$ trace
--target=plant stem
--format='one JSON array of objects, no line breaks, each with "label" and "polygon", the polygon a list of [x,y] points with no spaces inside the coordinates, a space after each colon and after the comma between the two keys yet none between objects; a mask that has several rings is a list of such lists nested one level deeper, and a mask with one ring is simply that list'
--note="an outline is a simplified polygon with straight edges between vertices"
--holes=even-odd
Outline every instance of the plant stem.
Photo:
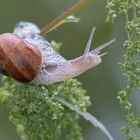
[{"label": "plant stem", "polygon": [[136,4],[135,0],[133,0],[133,15],[134,19],[137,19],[137,15]]},{"label": "plant stem", "polygon": [[59,16],[53,20],[48,24],[41,30],[40,35],[44,35],[43,36],[52,30],[61,22],[68,16],[74,13],[82,7],[91,0],[80,0],[80,1],[66,11]]}]

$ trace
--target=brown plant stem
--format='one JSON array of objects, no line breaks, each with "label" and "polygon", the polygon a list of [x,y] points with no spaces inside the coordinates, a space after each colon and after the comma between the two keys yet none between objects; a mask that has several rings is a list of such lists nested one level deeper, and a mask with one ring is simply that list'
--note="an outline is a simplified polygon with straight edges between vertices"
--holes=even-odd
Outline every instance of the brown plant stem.
[{"label": "brown plant stem", "polygon": [[57,27],[57,25],[65,19],[65,18],[74,13],[82,7],[91,0],[80,0],[80,1],[66,11],[64,12],[59,16],[53,20],[48,24],[41,30],[40,35],[44,35],[43,36],[52,30],[56,27]]}]

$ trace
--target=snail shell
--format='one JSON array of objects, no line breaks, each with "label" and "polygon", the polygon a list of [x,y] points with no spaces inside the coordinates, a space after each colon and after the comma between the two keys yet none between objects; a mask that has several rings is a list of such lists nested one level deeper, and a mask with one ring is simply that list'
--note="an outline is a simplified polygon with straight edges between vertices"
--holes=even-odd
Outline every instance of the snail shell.
[{"label": "snail shell", "polygon": [[17,80],[21,82],[28,82],[33,80],[39,71],[41,62],[41,54],[39,50],[29,43],[25,41],[21,38],[15,35],[10,33],[8,33],[0,35],[0,72],[4,74],[12,77]]}]

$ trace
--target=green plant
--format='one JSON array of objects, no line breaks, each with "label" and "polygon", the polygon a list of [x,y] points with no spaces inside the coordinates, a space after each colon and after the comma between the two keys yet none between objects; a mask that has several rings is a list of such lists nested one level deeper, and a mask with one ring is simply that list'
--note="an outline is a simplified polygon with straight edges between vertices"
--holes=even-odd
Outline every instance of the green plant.
[{"label": "green plant", "polygon": [[128,140],[140,140],[140,136],[136,135],[135,130],[137,129],[139,132],[140,128],[140,118],[136,116],[132,108],[132,104],[129,99],[130,95],[133,94],[134,89],[139,90],[140,88],[140,62],[139,58],[140,54],[140,1],[138,0],[107,0],[107,4],[106,6],[109,11],[107,17],[107,21],[114,21],[115,18],[119,15],[123,15],[125,18],[125,23],[124,27],[127,37],[127,39],[125,40],[123,45],[125,49],[124,58],[124,62],[120,63],[120,67],[123,71],[125,76],[126,76],[127,84],[124,90],[120,91],[118,94],[118,98],[123,109],[124,110],[127,123],[127,126],[123,127],[122,130],[126,135]]},{"label": "green plant", "polygon": [[1,95],[0,97],[4,96],[3,100],[8,106],[10,110],[10,114],[9,118],[16,126],[17,127],[17,131],[20,135],[23,140],[52,140],[56,140],[61,139],[62,134],[66,140],[74,139],[81,140],[82,140],[81,129],[77,121],[79,117],[79,115],[72,111],[68,108],[62,105],[55,97],[58,95],[63,97],[63,98],[79,108],[85,112],[87,108],[90,104],[89,97],[85,95],[85,90],[81,88],[81,83],[79,82],[75,79],[71,79],[60,84],[56,84],[51,86],[45,86],[26,84],[22,84],[15,81],[6,77],[4,79],[4,88],[2,92],[1,90]]}]

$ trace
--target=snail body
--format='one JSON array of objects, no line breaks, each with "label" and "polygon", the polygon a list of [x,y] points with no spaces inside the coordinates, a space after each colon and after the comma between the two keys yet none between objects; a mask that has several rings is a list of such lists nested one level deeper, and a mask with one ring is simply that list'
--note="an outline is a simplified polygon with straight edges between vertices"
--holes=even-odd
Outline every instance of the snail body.
[{"label": "snail body", "polygon": [[9,33],[0,35],[0,70],[2,74],[8,75],[21,82],[29,82],[35,84],[39,84],[48,85],[57,82],[72,78],[77,76],[91,68],[97,65],[101,62],[101,56],[103,56],[99,54],[101,49],[102,49],[115,41],[115,39],[112,40],[104,44],[92,51],[91,52],[89,51],[93,35],[95,29],[94,27],[92,31],[88,42],[85,51],[83,55],[79,57],[72,60],[67,60],[63,57],[57,52],[53,49],[50,43],[46,41],[43,37],[39,35],[40,30],[39,29],[35,24],[28,22],[21,22],[16,25],[16,26],[13,33]]}]

